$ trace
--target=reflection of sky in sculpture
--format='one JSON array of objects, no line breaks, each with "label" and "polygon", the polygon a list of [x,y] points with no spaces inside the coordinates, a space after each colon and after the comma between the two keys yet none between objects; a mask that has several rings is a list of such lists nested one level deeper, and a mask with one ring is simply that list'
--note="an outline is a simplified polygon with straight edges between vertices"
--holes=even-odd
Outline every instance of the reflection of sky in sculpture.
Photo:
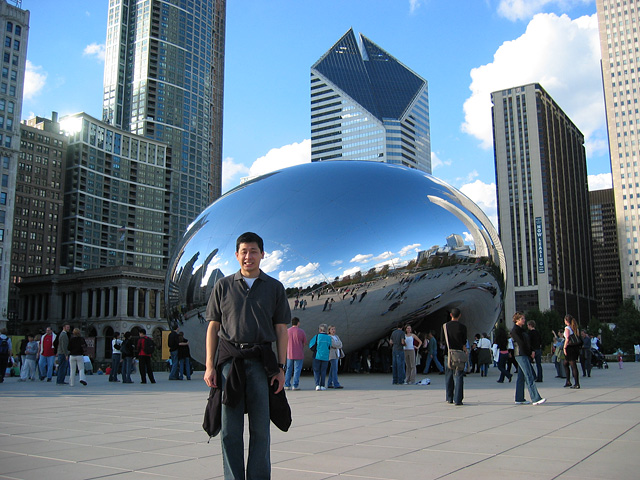
[{"label": "reflection of sky in sculpture", "polygon": [[[370,162],[337,162],[305,164],[275,172],[227,193],[204,211],[191,225],[170,264],[167,285],[168,310],[186,312],[201,311],[216,280],[239,269],[234,253],[237,235],[251,230],[262,236],[265,242],[265,257],[261,264],[263,271],[280,280],[287,287],[308,287],[360,272],[364,275],[372,268],[378,270],[387,263],[391,271],[416,261],[419,253],[437,247],[446,254],[447,237],[453,234],[474,239],[465,250],[468,257],[472,248],[492,258],[504,273],[503,255],[495,230],[475,204],[459,192],[428,174],[393,165]],[[376,320],[379,324],[393,322],[410,310],[415,318],[425,300],[415,297],[418,290],[430,298],[441,292],[430,291],[426,282],[412,289],[414,296],[396,309],[389,310],[389,302],[372,291],[367,300],[373,310],[360,309],[364,319],[385,314]],[[478,288],[464,288],[454,292],[448,301],[478,294]],[[355,312],[344,309],[339,325],[345,325],[351,321]],[[313,321],[314,309],[310,308],[304,321]],[[500,296],[490,295],[491,301],[500,303]],[[379,288],[393,287],[390,279]],[[373,308],[373,301],[382,302]],[[336,302],[336,311],[343,306]]]}]

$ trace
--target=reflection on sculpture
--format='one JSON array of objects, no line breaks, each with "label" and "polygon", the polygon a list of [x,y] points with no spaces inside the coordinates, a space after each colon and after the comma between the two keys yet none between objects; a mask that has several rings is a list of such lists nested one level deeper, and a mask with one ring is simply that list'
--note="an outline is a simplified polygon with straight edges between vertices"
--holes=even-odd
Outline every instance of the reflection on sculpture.
[{"label": "reflection on sculpture", "polygon": [[503,250],[494,227],[478,207],[460,192],[428,174],[399,166],[373,162],[334,161],[305,164],[274,172],[237,187],[209,206],[190,226],[171,260],[166,282],[167,311],[170,321],[178,321],[191,343],[192,357],[204,363],[204,338],[207,327],[202,317],[211,291],[217,279],[236,272],[235,239],[244,231],[255,231],[265,240],[265,257],[261,265],[263,271],[280,280],[287,289],[293,315],[300,317],[305,331],[312,336],[321,322],[337,325],[346,352],[355,351],[385,335],[400,321],[413,323],[419,330],[438,329],[447,318],[447,309],[455,306],[461,308],[470,335],[491,330],[501,312],[505,270]]}]

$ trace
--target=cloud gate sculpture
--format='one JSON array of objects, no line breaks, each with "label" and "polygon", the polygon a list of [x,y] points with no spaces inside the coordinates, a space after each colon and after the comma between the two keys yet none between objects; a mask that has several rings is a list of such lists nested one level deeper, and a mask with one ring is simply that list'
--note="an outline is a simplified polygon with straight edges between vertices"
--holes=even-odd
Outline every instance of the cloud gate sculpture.
[{"label": "cloud gate sculpture", "polygon": [[463,194],[433,176],[400,166],[374,162],[331,161],[305,164],[276,171],[241,185],[215,201],[191,224],[171,259],[166,281],[165,296],[169,321],[177,321],[190,342],[192,356],[204,364],[206,323],[204,317],[207,302],[216,280],[237,271],[239,267],[234,255],[236,238],[245,231],[257,232],[265,241],[265,257],[261,264],[263,271],[280,280],[286,288],[293,316],[299,317],[309,339],[316,333],[319,323],[334,324],[347,353],[359,350],[388,334],[398,322],[409,322],[419,331],[437,330],[448,318],[448,308],[459,307],[471,338],[476,333],[491,330],[501,314],[505,271],[503,250],[494,227],[481,210]]}]

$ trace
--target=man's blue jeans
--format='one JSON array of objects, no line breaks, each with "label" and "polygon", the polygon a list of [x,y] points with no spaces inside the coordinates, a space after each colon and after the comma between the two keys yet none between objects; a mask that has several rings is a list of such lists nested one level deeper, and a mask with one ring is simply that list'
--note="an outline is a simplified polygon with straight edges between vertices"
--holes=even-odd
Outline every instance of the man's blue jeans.
[{"label": "man's blue jeans", "polygon": [[41,355],[39,359],[39,371],[41,380],[45,378],[51,379],[53,374],[53,369],[55,361],[55,355],[49,356],[43,356]]},{"label": "man's blue jeans", "polygon": [[339,387],[340,385],[338,379],[338,367],[339,359],[334,359],[330,360],[329,359],[330,369],[328,381],[328,386]]},{"label": "man's blue jeans", "polygon": [[190,357],[186,357],[178,360],[179,367],[179,371],[178,378],[183,380],[183,376],[186,376],[189,381],[191,378],[191,372]]},{"label": "man's blue jeans", "polygon": [[68,361],[66,355],[62,354],[58,354],[57,384],[64,384],[65,378],[67,374],[68,366]]},{"label": "man's blue jeans", "polygon": [[464,370],[453,370],[448,367],[446,356],[445,359],[445,377],[446,397],[446,401],[450,403],[462,404],[463,396]]},{"label": "man's blue jeans", "polygon": [[[299,380],[303,364],[303,359],[287,359],[287,366],[285,376],[285,386],[288,387],[294,386],[292,387],[299,388]],[[293,379],[293,385],[291,384]]]},{"label": "man's blue jeans", "polygon": [[[221,416],[221,439],[224,474],[224,479],[245,479],[243,434],[244,430],[244,413],[246,407],[249,423],[249,449],[246,473],[246,480],[270,479],[271,472],[270,453],[269,380],[261,361],[257,359],[244,359],[246,377],[245,394],[236,406],[232,407],[223,404]],[[227,361],[222,368],[221,386],[224,390],[226,380],[231,366],[231,361]]]},{"label": "man's blue jeans", "polygon": [[179,366],[178,351],[177,349],[173,351],[170,351],[171,367],[169,378],[175,380],[179,378]]},{"label": "man's blue jeans", "polygon": [[404,349],[398,350],[392,350],[392,384],[403,384],[405,380],[405,374],[406,376],[405,368]]},{"label": "man's blue jeans", "polygon": [[134,357],[128,356],[123,356],[122,373],[122,378],[123,383],[133,383],[131,379],[131,372],[133,367],[133,363]]},{"label": "man's blue jeans", "polygon": [[537,402],[542,398],[538,392],[535,382],[535,378],[529,357],[525,356],[516,356],[515,358],[518,365],[518,374],[516,382],[515,402],[521,402],[525,401],[524,392],[524,387],[526,383],[530,395],[531,402]]},{"label": "man's blue jeans", "polygon": [[443,367],[440,363],[436,355],[430,354],[427,355],[426,363],[425,367],[423,371],[424,374],[428,374],[431,363],[433,361],[440,372],[444,371]]},{"label": "man's blue jeans", "polygon": [[113,352],[112,355],[111,371],[109,379],[109,381],[117,381],[118,370],[120,366],[121,353],[117,353]]}]

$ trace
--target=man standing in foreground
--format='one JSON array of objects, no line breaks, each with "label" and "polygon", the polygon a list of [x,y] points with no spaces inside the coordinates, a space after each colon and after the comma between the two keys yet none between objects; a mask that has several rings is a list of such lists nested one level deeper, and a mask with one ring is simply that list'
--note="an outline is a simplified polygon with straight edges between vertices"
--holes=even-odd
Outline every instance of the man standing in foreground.
[{"label": "man standing in foreground", "polygon": [[405,369],[404,354],[405,336],[402,323],[398,323],[396,329],[391,333],[390,343],[392,346],[392,384],[403,384],[405,380],[405,376],[406,372]]},{"label": "man standing in foreground", "polygon": [[[222,387],[226,398],[233,397],[236,401],[233,406],[223,400],[221,418],[221,441],[225,479],[245,479],[243,430],[245,409],[248,414],[250,427],[249,451],[246,472],[246,480],[269,479],[271,475],[270,452],[270,430],[269,387],[279,393],[283,388],[288,336],[287,329],[291,314],[284,287],[280,282],[262,272],[259,267],[264,255],[263,239],[250,231],[239,236],[236,242],[236,258],[240,266],[239,271],[218,281],[213,290],[207,306],[206,318],[209,322],[206,339],[206,368],[204,379],[209,387]],[[270,345],[275,339],[277,348],[277,359]]]},{"label": "man standing in foreground", "polygon": [[[443,325],[443,338],[444,336],[444,329],[446,329],[447,356],[450,350],[461,350],[467,353],[466,343],[467,341],[467,330],[466,326],[459,322],[461,311],[457,308],[450,309],[450,321]],[[463,405],[463,383],[464,369],[459,369],[453,370],[449,367],[447,359],[445,357],[445,375],[446,401],[450,404],[455,403],[455,405]]]},{"label": "man standing in foreground", "polygon": [[[529,338],[525,325],[525,314],[518,312],[513,315],[513,321],[514,325],[511,334],[514,344],[514,355],[519,368],[516,383],[515,403],[519,405],[529,404],[538,405],[543,403],[547,400],[541,397],[535,384],[535,378],[531,364],[535,354],[531,349]],[[524,395],[524,390],[525,382],[530,395],[531,402],[525,400]]]}]

